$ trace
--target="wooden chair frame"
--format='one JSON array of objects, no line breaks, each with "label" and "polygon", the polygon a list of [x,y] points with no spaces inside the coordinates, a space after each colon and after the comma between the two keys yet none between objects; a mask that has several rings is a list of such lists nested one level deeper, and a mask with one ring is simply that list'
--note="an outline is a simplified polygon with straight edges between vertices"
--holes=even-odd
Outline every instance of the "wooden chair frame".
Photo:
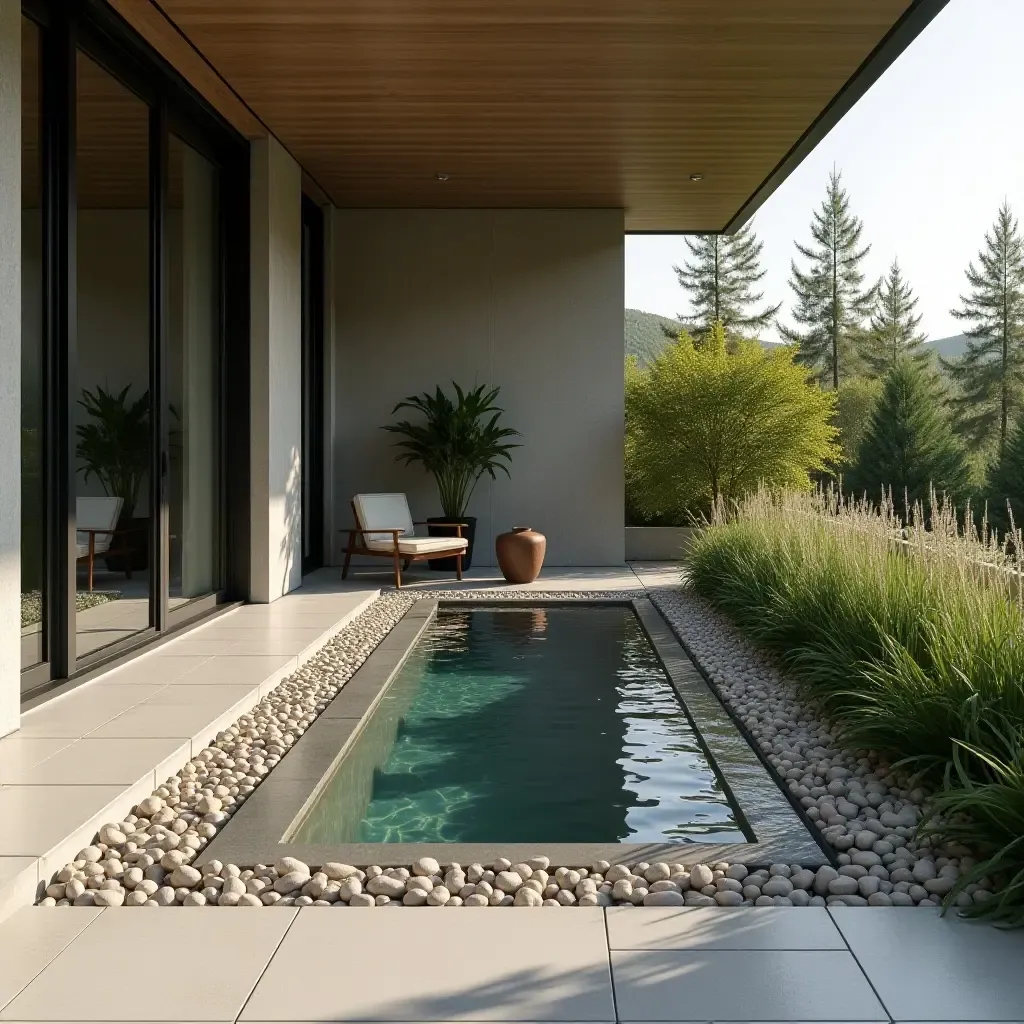
[{"label": "wooden chair frame", "polygon": [[[87,560],[88,591],[92,593],[94,584],[94,561],[97,556],[117,555],[125,557],[125,573],[126,579],[132,579],[131,558],[135,551],[129,546],[115,547],[117,538],[140,532],[145,528],[141,527],[132,527],[125,529],[116,528],[111,530],[105,529],[78,528],[76,532],[88,534],[88,552],[77,557],[76,563]],[[96,539],[97,535],[111,536],[111,546],[102,551],[96,552]]]},{"label": "wooden chair frame", "polygon": [[[401,572],[403,568],[407,571],[412,562],[449,557],[456,557],[456,579],[462,581],[462,559],[466,551],[464,547],[434,550],[420,554],[401,553],[399,549],[399,539],[406,531],[400,528],[382,528],[376,527],[365,530],[360,527],[354,501],[350,501],[355,528],[339,531],[348,534],[341,579],[347,579],[352,555],[393,558],[395,588],[401,590]],[[389,551],[367,548],[364,533],[392,535],[393,550]],[[462,539],[462,528],[468,528],[468,524],[460,523],[414,521],[414,525],[443,526],[456,529],[456,538]]]}]

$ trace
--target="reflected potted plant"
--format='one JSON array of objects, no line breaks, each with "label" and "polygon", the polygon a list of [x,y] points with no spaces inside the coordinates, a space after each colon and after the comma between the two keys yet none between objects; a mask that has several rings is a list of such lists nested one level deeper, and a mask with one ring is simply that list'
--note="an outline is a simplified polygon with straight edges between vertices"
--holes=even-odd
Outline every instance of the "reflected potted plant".
[{"label": "reflected potted plant", "polygon": [[146,569],[148,562],[148,518],[134,516],[143,483],[149,471],[150,455],[150,400],[148,389],[133,401],[128,398],[129,384],[116,394],[98,385],[93,392],[84,388],[79,403],[90,419],[76,426],[77,443],[76,452],[84,482],[95,478],[108,496],[122,498],[123,504],[117,529],[126,533],[118,546],[126,553],[104,556],[108,569],[119,572],[126,568],[125,559],[130,558],[132,570]]},{"label": "reflected potted plant", "polygon": [[[471,566],[477,518],[467,516],[466,511],[477,482],[485,472],[494,480],[499,469],[509,476],[510,450],[519,445],[506,439],[522,435],[512,428],[501,426],[499,422],[504,410],[495,404],[500,388],[488,389],[483,385],[466,392],[454,380],[455,400],[450,399],[438,385],[433,394],[425,392],[400,401],[391,412],[410,409],[422,414],[423,421],[415,423],[403,420],[382,428],[403,437],[396,444],[400,451],[395,460],[406,464],[419,463],[436,478],[443,515],[426,519],[430,535],[455,535],[455,528],[429,524],[458,522],[468,524],[462,534],[468,538],[469,546],[463,560],[463,570]],[[429,560],[431,569],[455,570],[455,558]]]}]

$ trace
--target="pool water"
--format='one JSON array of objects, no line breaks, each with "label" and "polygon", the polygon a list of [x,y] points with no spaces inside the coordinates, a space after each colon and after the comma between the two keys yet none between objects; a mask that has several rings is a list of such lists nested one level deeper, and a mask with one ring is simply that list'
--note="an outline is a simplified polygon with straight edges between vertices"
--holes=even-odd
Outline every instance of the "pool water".
[{"label": "pool water", "polygon": [[746,842],[745,837],[672,687],[635,614],[629,606],[440,610],[291,839],[301,843],[392,842]]}]

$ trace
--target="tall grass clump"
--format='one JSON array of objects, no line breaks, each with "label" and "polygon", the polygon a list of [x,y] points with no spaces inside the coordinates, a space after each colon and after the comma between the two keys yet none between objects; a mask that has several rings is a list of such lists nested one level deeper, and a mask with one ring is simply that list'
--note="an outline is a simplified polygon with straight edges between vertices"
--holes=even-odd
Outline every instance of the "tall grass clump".
[{"label": "tall grass clump", "polygon": [[[980,815],[963,820],[970,805],[956,802],[967,790],[966,779],[999,805],[1009,802],[1024,817],[1024,764],[1017,755],[1024,738],[1024,602],[1020,530],[1013,527],[1001,540],[967,509],[961,518],[949,503],[933,494],[929,506],[913,505],[909,521],[900,520],[889,497],[879,503],[845,500],[838,492],[776,493],[762,490],[727,510],[721,502],[691,550],[690,578],[693,589],[731,617],[753,640],[774,652],[790,676],[823,708],[848,746],[876,750],[949,796],[935,801],[936,811],[949,828],[977,832],[975,847],[997,851],[1007,846]],[[1007,854],[1024,871],[1024,839]],[[1024,872],[1014,902],[1024,908]],[[1015,737],[1019,746],[1008,752],[1007,737]]]}]

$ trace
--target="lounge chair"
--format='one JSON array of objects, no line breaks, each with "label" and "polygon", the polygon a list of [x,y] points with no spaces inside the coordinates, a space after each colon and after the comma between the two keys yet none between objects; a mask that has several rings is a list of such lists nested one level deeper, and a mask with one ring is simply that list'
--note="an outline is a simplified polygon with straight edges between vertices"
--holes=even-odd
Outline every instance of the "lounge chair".
[{"label": "lounge chair", "polygon": [[[76,502],[76,527],[77,561],[87,561],[88,590],[93,591],[94,563],[96,555],[115,554],[111,546],[117,533],[117,526],[124,500],[119,497],[77,497]],[[125,554],[126,576],[131,579],[130,552],[119,551],[115,553]]]},{"label": "lounge chair", "polygon": [[456,560],[456,578],[462,580],[462,559],[468,547],[468,540],[462,536],[463,523],[430,523],[455,529],[456,536],[443,537],[415,536],[415,526],[427,524],[413,522],[405,493],[357,494],[351,504],[356,527],[345,531],[348,535],[341,578],[346,580],[352,555],[392,558],[396,590],[401,588],[401,569],[407,569],[413,561],[454,556]]}]

